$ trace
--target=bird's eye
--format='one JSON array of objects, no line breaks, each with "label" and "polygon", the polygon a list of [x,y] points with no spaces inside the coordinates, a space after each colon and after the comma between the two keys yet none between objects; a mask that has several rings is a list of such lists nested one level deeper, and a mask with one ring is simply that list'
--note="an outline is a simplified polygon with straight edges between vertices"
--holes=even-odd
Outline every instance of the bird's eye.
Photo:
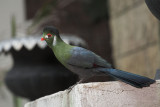
[{"label": "bird's eye", "polygon": [[47,34],[49,38],[50,37],[53,36],[51,34]]}]

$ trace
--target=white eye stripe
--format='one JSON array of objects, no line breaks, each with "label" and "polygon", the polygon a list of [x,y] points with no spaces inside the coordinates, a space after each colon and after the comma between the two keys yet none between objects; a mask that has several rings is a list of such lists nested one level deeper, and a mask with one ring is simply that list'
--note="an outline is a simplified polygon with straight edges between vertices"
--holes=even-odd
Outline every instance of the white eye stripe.
[{"label": "white eye stripe", "polygon": [[45,38],[48,38],[48,35],[45,35]]},{"label": "white eye stripe", "polygon": [[53,46],[54,46],[58,43],[56,41],[57,39],[55,35],[53,42]]}]

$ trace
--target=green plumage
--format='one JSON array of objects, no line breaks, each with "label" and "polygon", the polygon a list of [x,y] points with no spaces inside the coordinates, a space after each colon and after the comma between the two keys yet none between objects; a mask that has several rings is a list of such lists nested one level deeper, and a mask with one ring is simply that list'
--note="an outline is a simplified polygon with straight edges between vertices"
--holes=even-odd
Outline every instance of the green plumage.
[{"label": "green plumage", "polygon": [[63,42],[59,42],[54,46],[52,46],[52,49],[56,57],[63,65],[67,67],[67,62],[65,61],[69,60],[70,56],[71,58],[70,50],[74,47],[72,46],[71,46]]},{"label": "green plumage", "polygon": [[[55,55],[58,60],[66,67],[67,67],[66,61],[71,57],[70,51],[74,46],[69,45],[64,42],[60,37],[57,33],[56,35],[56,31],[54,32],[53,32],[49,29],[45,30],[44,29],[43,36],[44,39],[47,34],[51,34],[52,36],[50,38],[46,39],[46,41],[49,47],[51,48]],[[56,37],[56,42],[54,45],[53,42]]]}]

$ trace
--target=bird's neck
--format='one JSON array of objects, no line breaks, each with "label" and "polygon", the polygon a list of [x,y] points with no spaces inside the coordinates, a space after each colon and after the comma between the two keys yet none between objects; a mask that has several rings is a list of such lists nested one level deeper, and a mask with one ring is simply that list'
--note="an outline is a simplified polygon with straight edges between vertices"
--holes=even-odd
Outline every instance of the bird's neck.
[{"label": "bird's neck", "polygon": [[57,59],[64,65],[66,65],[66,62],[70,56],[70,50],[73,46],[70,45],[65,43],[62,39],[57,37],[57,39],[56,37],[54,42],[53,40],[52,50],[54,53]]},{"label": "bird's neck", "polygon": [[49,47],[54,51],[55,50],[63,50],[65,48],[63,47],[70,46],[64,42],[61,38],[56,36],[53,41],[52,46]]},{"label": "bird's neck", "polygon": [[55,49],[53,48],[59,45],[64,43],[64,41],[59,37],[55,36],[52,41],[47,41],[48,46],[52,49]]}]

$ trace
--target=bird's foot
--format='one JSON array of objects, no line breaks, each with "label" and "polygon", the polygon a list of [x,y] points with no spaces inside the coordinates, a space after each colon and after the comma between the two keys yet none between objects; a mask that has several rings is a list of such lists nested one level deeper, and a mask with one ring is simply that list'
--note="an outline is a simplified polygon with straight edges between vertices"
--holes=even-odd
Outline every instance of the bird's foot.
[{"label": "bird's foot", "polygon": [[75,86],[76,84],[77,86],[77,83],[71,86],[67,89],[67,90],[69,94],[70,92]]},{"label": "bird's foot", "polygon": [[82,79],[75,84],[71,86],[70,86],[67,90],[69,94],[71,90],[77,85],[83,82],[85,80]]}]

